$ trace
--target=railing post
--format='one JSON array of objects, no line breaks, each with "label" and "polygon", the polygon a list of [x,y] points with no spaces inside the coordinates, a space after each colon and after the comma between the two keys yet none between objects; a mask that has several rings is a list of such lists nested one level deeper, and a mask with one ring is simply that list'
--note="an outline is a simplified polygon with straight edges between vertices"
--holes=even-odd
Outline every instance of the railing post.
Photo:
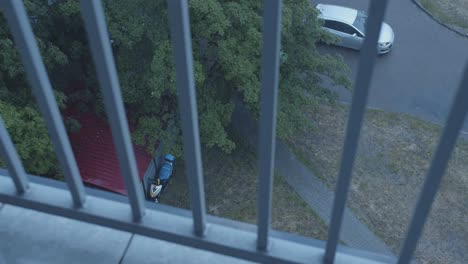
[{"label": "railing post", "polygon": [[106,25],[104,13],[100,0],[80,0],[82,15],[88,36],[89,41],[101,88],[104,99],[104,103],[106,111],[111,128],[114,144],[117,151],[121,171],[125,184],[129,200],[132,210],[134,221],[140,221],[145,214],[144,197],[142,189],[140,185],[133,147],[130,136],[127,119],[125,112],[118,78]]},{"label": "railing post", "polygon": [[203,236],[205,232],[206,222],[205,196],[203,185],[203,177],[200,146],[197,106],[194,79],[193,59],[192,54],[191,37],[189,23],[188,5],[186,0],[168,0],[169,15],[173,56],[175,64],[176,74],[176,83],[178,91],[178,101],[180,113],[183,136],[184,153],[185,161],[187,165],[186,171],[188,179],[190,196],[190,202],[192,209],[194,224],[194,230],[196,235]]},{"label": "railing post", "polygon": [[328,238],[324,260],[325,263],[333,263],[337,245],[339,238],[348,191],[351,180],[353,164],[355,159],[362,123],[366,108],[366,103],[377,52],[378,39],[387,3],[387,0],[378,0],[376,1],[370,1],[369,14],[367,25],[366,35],[361,52],[359,67],[355,84],[351,108],[348,120],[339,174],[335,192],[332,215],[329,227]]},{"label": "railing post", "polygon": [[437,192],[439,188],[450,158],[452,152],[454,148],[460,131],[465,120],[468,109],[468,63],[467,65],[460,86],[454,98],[452,106],[445,126],[426,178],[411,220],[403,246],[400,253],[398,264],[405,264],[410,262],[416,248],[419,239],[422,233],[425,222],[429,214]]},{"label": "railing post", "polygon": [[79,172],[59,110],[53,93],[52,88],[33,33],[22,1],[12,0],[2,0],[0,3],[4,11],[5,16],[9,25],[27,75],[40,110],[45,121],[57,158],[59,161],[74,202],[75,206],[82,207],[86,198],[85,190]]},{"label": "railing post", "polygon": [[259,149],[259,185],[257,201],[258,220],[257,247],[260,250],[267,250],[270,226],[271,206],[274,169],[274,162],[276,139],[276,121],[277,103],[280,47],[281,34],[282,0],[264,0],[263,30],[263,39],[261,73],[260,108]]},{"label": "railing post", "polygon": [[0,153],[2,158],[7,164],[8,169],[9,173],[12,178],[18,193],[21,194],[25,192],[28,188],[29,182],[22,164],[15,148],[7,130],[5,126],[2,118],[0,116]]}]

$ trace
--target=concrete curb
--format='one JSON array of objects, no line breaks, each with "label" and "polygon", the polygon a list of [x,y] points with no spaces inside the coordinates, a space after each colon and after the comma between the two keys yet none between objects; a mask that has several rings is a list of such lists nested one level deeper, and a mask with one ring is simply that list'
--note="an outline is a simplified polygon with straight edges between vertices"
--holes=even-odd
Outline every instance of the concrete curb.
[{"label": "concrete curb", "polygon": [[[409,113],[403,112],[396,112],[386,111],[385,109],[371,106],[366,106],[367,111],[368,110],[372,110],[381,111],[389,113],[394,113],[406,115],[410,116],[431,124],[439,126],[443,129],[445,125],[445,123],[439,123],[421,118],[415,115]],[[460,139],[461,138],[468,141],[468,131],[462,130],[459,131],[460,135]],[[349,102],[343,101],[339,101],[337,102],[343,105],[350,106],[351,106],[351,103]]]},{"label": "concrete curb", "polygon": [[422,10],[429,16],[434,20],[441,25],[458,34],[464,37],[467,37],[468,39],[468,32],[465,32],[457,28],[443,22],[441,20],[437,18],[430,12],[417,0],[412,0],[415,5],[419,7]]}]

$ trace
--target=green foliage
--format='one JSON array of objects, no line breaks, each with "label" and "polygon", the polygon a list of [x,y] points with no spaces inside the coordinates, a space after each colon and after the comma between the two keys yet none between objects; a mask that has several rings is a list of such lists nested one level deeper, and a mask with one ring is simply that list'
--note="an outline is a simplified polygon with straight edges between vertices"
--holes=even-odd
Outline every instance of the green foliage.
[{"label": "green foliage", "polygon": [[64,123],[67,130],[73,133],[79,133],[80,129],[81,129],[81,125],[78,121],[78,120],[71,118],[68,117],[64,119]]},{"label": "green foliage", "polygon": [[[162,142],[163,146],[163,153],[170,152],[180,158],[183,154],[181,138],[176,136],[180,133],[180,128],[177,127],[173,121],[174,119],[168,122],[167,126],[163,125],[159,117],[143,117],[139,119],[138,128],[133,134],[133,138],[136,143],[142,145],[146,145],[148,153],[153,153],[155,149],[153,147]],[[145,131],[154,131],[155,135],[148,135]],[[172,133],[165,133],[167,129]]]},{"label": "green foliage", "polygon": [[[142,2],[118,1],[108,1],[107,10],[111,39],[116,51],[116,59],[120,77],[123,96],[126,103],[131,110],[129,114],[131,120],[137,120],[137,129],[133,135],[134,141],[140,144],[146,142],[151,147],[153,143],[168,137],[170,144],[163,144],[172,152],[181,152],[180,128],[170,131],[168,123],[179,124],[178,117],[176,81],[168,26],[167,9],[165,1]],[[224,81],[222,76],[210,69],[216,61],[217,51],[209,46],[217,44],[208,42],[216,36],[222,36],[228,24],[219,1],[211,1],[190,1],[191,8],[199,16],[192,16],[192,31],[194,38],[194,71],[197,90],[201,134],[202,142],[212,147],[216,146],[228,151],[234,149],[234,144],[227,135],[226,128],[229,123],[233,107],[229,100],[230,93],[228,89],[223,89],[213,84],[219,80]],[[207,78],[211,72],[217,75],[216,78]],[[148,124],[150,120],[160,120],[153,124]]]},{"label": "green foliage", "polygon": [[[210,147],[218,147],[229,153],[236,146],[227,131],[234,107],[231,98],[240,95],[247,106],[258,116],[259,102],[260,67],[262,40],[262,1],[191,0],[190,5],[190,14],[195,77],[198,105],[201,142]],[[154,1],[150,2],[142,1],[108,1],[106,8],[112,42],[115,48],[122,89],[125,101],[130,108],[131,119],[139,121],[133,139],[140,144],[147,142],[153,143],[162,138],[180,138],[181,134],[176,134],[167,128],[168,121],[178,124],[177,97],[174,67],[168,25],[166,1]],[[317,12],[308,0],[294,1],[284,1],[282,27],[281,72],[278,120],[278,135],[283,138],[292,136],[295,129],[309,124],[302,111],[303,107],[324,100],[333,100],[333,93],[321,86],[321,78],[328,75],[333,82],[349,87],[348,70],[340,57],[319,54],[315,44],[320,41],[328,43],[336,41],[320,28],[321,22],[317,20]]]},{"label": "green foliage", "polygon": [[7,103],[0,101],[0,113],[4,120],[7,129],[10,135],[18,153],[23,162],[27,172],[37,174],[41,174],[56,175],[58,172],[57,163],[54,152],[45,127],[43,119],[39,114],[36,109],[29,107],[18,108]]},{"label": "green foliage", "polygon": [[[0,14],[0,113],[3,119],[26,169],[29,173],[54,176],[59,176],[60,172],[57,166],[57,162],[42,118],[38,111],[21,62],[4,17]],[[53,23],[55,18],[47,6],[47,1],[36,1],[26,0],[25,4],[28,14],[39,48],[48,71],[51,76],[67,76],[63,73],[70,62],[69,58],[56,40],[55,34],[65,29],[67,25]],[[52,85],[61,88],[54,90],[59,108],[65,110],[67,98],[62,86]],[[52,78],[53,84],[57,84],[60,78]]]},{"label": "green foliage", "polygon": [[[190,0],[189,5],[193,59],[201,142],[208,147],[219,148],[229,153],[237,146],[228,131],[234,107],[232,98],[241,97],[245,105],[258,117],[259,107],[260,65],[261,58],[263,1],[257,0]],[[179,117],[185,113],[179,113],[178,108],[176,81],[168,20],[167,4],[165,0],[108,0],[103,2],[122,92],[129,120],[136,128],[133,132],[133,140],[138,144],[145,145],[151,153],[156,143],[162,141],[165,150],[181,156],[183,152]],[[306,0],[285,0],[283,5],[282,36],[278,120],[278,135],[283,138],[291,137],[295,129],[309,124],[302,110],[306,106],[325,100],[333,100],[333,95],[321,85],[322,76],[329,76],[335,83],[349,86],[348,70],[340,57],[320,54],[315,45],[320,41],[327,43],[334,42],[333,38],[320,28],[316,9]],[[83,111],[103,112],[102,97],[99,89],[82,22],[78,1],[71,0],[59,1],[49,7],[45,1],[25,0],[37,40],[51,79],[60,108],[64,110],[71,104]],[[4,20],[0,19],[0,101],[17,108],[27,107],[28,111],[37,111],[21,64]],[[70,91],[64,89],[71,83],[85,83],[86,90]],[[75,131],[80,129],[74,120],[66,120],[67,127]]]},{"label": "green foliage", "polygon": [[283,59],[280,68],[280,77],[278,123],[277,133],[280,137],[285,138],[292,137],[296,129],[303,129],[312,124],[304,114],[304,107],[316,104],[324,100],[331,101],[335,98],[330,91],[321,85],[322,76],[328,76],[336,84],[340,84],[350,88],[350,82],[347,77],[349,71],[347,67],[343,62],[341,57],[328,55],[323,55],[319,53],[316,47],[316,43],[321,41],[328,43],[336,41],[326,33],[321,27],[321,21],[317,20],[318,11],[311,5],[309,1],[296,1],[290,0],[284,2],[282,26],[282,57],[286,57],[287,61]]}]

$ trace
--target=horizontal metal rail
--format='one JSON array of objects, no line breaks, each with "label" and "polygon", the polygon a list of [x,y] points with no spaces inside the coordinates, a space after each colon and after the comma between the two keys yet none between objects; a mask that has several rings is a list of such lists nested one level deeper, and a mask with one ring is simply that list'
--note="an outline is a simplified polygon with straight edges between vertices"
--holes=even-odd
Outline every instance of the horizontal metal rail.
[{"label": "horizontal metal rail", "polygon": [[[99,225],[179,244],[243,259],[264,263],[321,263],[324,250],[324,242],[280,232],[273,231],[270,237],[271,245],[268,252],[256,250],[256,226],[216,217],[209,216],[209,222],[204,237],[200,237],[194,234],[192,218],[187,210],[148,203],[144,222],[134,223],[132,216],[128,213],[126,201],[120,202],[112,197],[123,197],[111,193],[89,189],[87,202],[84,208],[76,209],[73,205],[67,190],[62,187],[63,183],[30,175],[31,181],[30,191],[22,195],[18,195],[15,187],[7,175],[8,171],[0,169],[0,203],[9,204]],[[394,263],[397,259],[345,247],[338,247],[335,263],[361,264],[372,263]]]}]

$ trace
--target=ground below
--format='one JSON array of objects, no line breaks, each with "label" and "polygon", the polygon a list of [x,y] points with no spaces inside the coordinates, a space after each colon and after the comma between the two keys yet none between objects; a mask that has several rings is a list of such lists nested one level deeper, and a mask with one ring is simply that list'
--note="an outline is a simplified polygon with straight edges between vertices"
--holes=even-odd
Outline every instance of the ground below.
[{"label": "ground below", "polygon": [[[256,224],[258,161],[252,149],[245,144],[240,143],[232,154],[227,154],[217,149],[204,150],[202,152],[207,210],[209,214],[228,218],[249,223]],[[289,232],[322,240],[326,240],[327,232],[326,225],[308,206],[298,195],[283,179],[281,175],[275,175],[272,205],[272,229]],[[182,208],[189,208],[189,197],[184,165],[178,162],[174,176],[162,199],[161,203]]]},{"label": "ground below", "polygon": [[[348,204],[361,221],[365,223],[391,247],[395,253],[399,251],[421,187],[441,132],[441,127],[404,114],[396,114],[375,110],[368,110],[361,135],[358,153],[353,172],[353,177]],[[424,263],[468,263],[468,258],[468,200],[468,143],[464,140],[459,140],[440,189],[416,252],[417,258]],[[340,105],[323,105],[305,110],[314,124],[314,129],[300,132],[294,139],[288,141],[289,145],[300,159],[305,163],[327,184],[330,189],[334,189],[339,167],[349,107]]]}]

